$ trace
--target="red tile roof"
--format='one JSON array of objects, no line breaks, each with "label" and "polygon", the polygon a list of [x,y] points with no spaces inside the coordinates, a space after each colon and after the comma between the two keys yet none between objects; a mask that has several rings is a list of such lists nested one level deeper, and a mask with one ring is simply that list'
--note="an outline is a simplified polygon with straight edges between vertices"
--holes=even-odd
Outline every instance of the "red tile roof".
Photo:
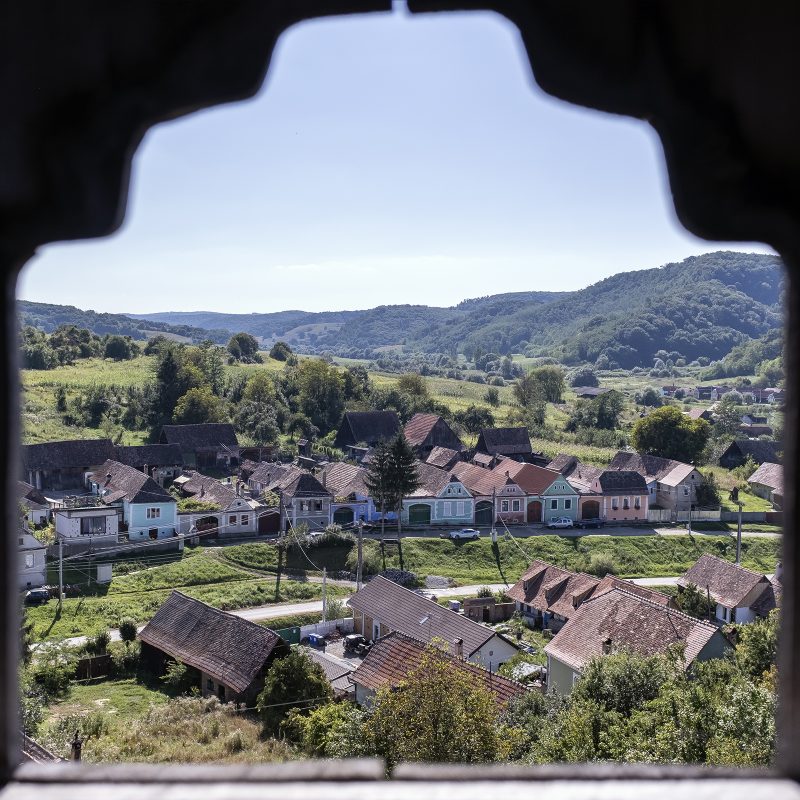
[{"label": "red tile roof", "polygon": [[404,433],[407,440],[414,448],[423,444],[436,424],[439,420],[440,416],[435,414],[421,413],[417,413],[405,424]]},{"label": "red tile roof", "polygon": [[769,587],[769,581],[765,575],[752,571],[710,554],[704,554],[698,560],[678,581],[680,586],[694,585],[702,591],[707,591],[716,602],[728,608],[740,607],[744,601],[760,583],[766,591]]},{"label": "red tile roof", "polygon": [[555,480],[561,477],[560,473],[555,470],[526,463],[517,462],[511,459],[504,458],[499,461],[492,471],[504,476],[508,475],[526,494],[537,495],[547,490]]},{"label": "red tile roof", "polygon": [[[409,674],[420,668],[427,648],[425,643],[394,631],[379,640],[351,676],[352,682],[375,692],[386,686],[396,687],[408,679]],[[449,654],[443,655],[457,668],[468,674],[493,694],[498,705],[503,706],[513,699],[524,694],[528,690],[523,685]]]},{"label": "red tile roof", "polygon": [[568,619],[575,613],[576,607],[595,591],[600,582],[598,578],[582,573],[574,573],[537,559],[507,593],[512,599],[530,606],[540,611],[556,614]]}]

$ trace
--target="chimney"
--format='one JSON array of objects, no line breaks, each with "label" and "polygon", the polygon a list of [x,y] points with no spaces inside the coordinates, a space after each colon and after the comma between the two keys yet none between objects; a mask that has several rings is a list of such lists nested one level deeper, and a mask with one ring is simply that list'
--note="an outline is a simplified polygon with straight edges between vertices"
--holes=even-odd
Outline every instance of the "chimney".
[{"label": "chimney", "polygon": [[112,475],[110,472],[106,474],[105,486],[109,485],[112,479]]},{"label": "chimney", "polygon": [[602,646],[602,650],[603,654],[610,654],[612,651],[612,639],[609,637],[604,640]]},{"label": "chimney", "polygon": [[201,485],[200,497],[203,497],[205,493],[205,489],[204,485]]},{"label": "chimney", "polygon": [[778,561],[776,565],[774,575],[776,581],[782,582],[782,577],[783,571],[782,566],[782,562]]},{"label": "chimney", "polygon": [[325,470],[323,470],[322,473],[322,479],[321,481],[323,488],[327,488],[327,475]]},{"label": "chimney", "polygon": [[463,639],[458,638],[453,640],[452,647],[452,651],[454,656],[460,659],[463,659]]}]

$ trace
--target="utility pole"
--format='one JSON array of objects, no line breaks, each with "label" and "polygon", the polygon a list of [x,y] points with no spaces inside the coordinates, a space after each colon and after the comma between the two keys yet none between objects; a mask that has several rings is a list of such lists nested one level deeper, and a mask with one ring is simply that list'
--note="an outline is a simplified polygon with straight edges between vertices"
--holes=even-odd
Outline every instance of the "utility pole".
[{"label": "utility pole", "polygon": [[736,559],[736,564],[740,566],[741,556],[742,528],[742,510],[743,504],[738,501],[738,511],[737,534]]},{"label": "utility pole", "polygon": [[691,522],[692,524],[692,505],[690,502],[689,506],[688,527],[688,534],[691,535],[692,533]]},{"label": "utility pole", "polygon": [[357,591],[361,589],[362,583],[363,547],[363,520],[359,520],[357,528],[358,532],[357,541],[357,576],[356,574]]},{"label": "utility pole", "polygon": [[58,602],[58,613],[60,616],[62,609],[63,587],[63,539],[59,534],[59,579]]},{"label": "utility pole", "polygon": [[492,516],[491,539],[492,543],[496,543],[497,539],[497,534],[495,526],[496,510],[496,490],[493,486],[492,495]]},{"label": "utility pole", "polygon": [[327,621],[327,568],[323,566],[322,583],[322,621],[323,623]]}]

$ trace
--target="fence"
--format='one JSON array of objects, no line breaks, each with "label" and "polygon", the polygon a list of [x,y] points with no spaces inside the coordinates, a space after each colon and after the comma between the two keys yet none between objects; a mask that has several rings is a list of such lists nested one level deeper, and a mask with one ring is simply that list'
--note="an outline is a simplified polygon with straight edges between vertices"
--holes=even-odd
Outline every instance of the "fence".
[{"label": "fence", "polygon": [[322,635],[327,635],[334,632],[338,629],[343,634],[348,634],[353,632],[354,628],[354,621],[352,617],[345,618],[301,626],[300,631],[301,639],[312,633]]},{"label": "fence", "polygon": [[[689,522],[690,512],[686,510],[677,511],[669,509],[648,509],[648,522],[655,523],[664,523],[685,522]],[[691,519],[693,522],[714,521],[720,521],[721,517],[721,511],[718,507],[717,509],[698,509],[691,511]]]},{"label": "fence", "polygon": [[[766,522],[767,512],[762,511],[760,512],[742,512],[741,517],[743,522],[760,523]],[[727,522],[737,522],[738,518],[738,511],[723,511],[721,514],[721,520]]]}]

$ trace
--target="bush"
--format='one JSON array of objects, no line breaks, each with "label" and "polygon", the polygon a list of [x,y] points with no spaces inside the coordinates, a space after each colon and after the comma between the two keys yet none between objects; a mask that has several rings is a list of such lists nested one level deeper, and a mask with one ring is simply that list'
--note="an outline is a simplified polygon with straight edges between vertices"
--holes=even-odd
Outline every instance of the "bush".
[{"label": "bush", "polygon": [[132,676],[138,674],[140,663],[140,649],[137,642],[126,642],[124,647],[112,647],[112,673],[116,676]]},{"label": "bush", "polygon": [[85,652],[91,655],[101,655],[106,653],[111,639],[110,635],[108,631],[101,631],[96,636],[89,639],[85,646]]},{"label": "bush", "polygon": [[334,599],[327,600],[327,619],[330,620],[342,619],[350,616],[348,608],[342,600]]},{"label": "bush", "polygon": [[127,644],[128,644],[136,640],[137,634],[137,626],[135,621],[130,618],[125,618],[120,621],[119,630],[121,640]]},{"label": "bush", "polygon": [[479,598],[490,598],[494,596],[492,591],[489,587],[484,585],[479,588],[476,596]]},{"label": "bush", "polygon": [[186,694],[191,693],[196,690],[199,684],[199,675],[198,671],[179,661],[170,661],[167,665],[166,671],[164,675],[161,679],[163,683],[168,690],[177,694]]},{"label": "bush", "polygon": [[30,671],[32,681],[40,687],[47,697],[52,698],[62,697],[67,693],[71,681],[75,674],[76,654],[73,650],[62,644],[44,644],[38,649]]},{"label": "bush", "polygon": [[613,554],[608,552],[600,551],[591,554],[589,560],[587,571],[602,578],[609,574],[615,574],[619,571],[615,560]]}]

